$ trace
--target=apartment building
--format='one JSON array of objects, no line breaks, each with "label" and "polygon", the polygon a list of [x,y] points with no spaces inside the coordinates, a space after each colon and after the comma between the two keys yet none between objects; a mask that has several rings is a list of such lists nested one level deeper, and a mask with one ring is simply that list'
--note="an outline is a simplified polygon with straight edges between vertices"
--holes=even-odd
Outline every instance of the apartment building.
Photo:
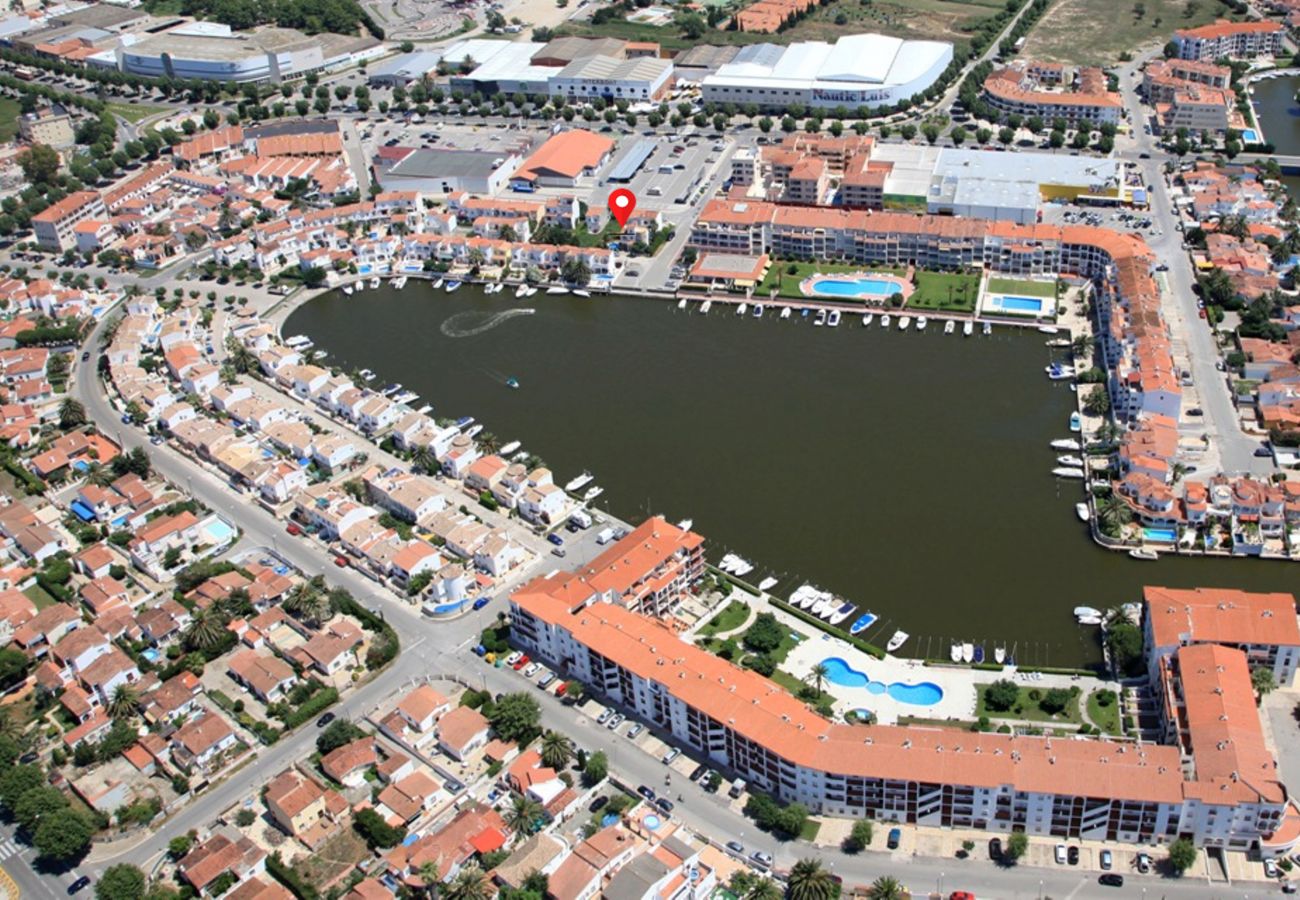
[{"label": "apartment building", "polygon": [[1148,102],[1153,104],[1171,102],[1175,94],[1193,84],[1212,88],[1227,89],[1231,83],[1231,69],[1214,63],[1174,58],[1167,60],[1161,59],[1150,61],[1143,71],[1142,90]]},{"label": "apartment building", "polygon": [[108,218],[107,210],[99,194],[93,191],[77,191],[32,217],[32,225],[38,244],[44,250],[61,251],[74,248],[76,244],[76,225],[88,219]]},{"label": "apartment building", "polygon": [[[1054,86],[1061,80],[1057,69],[1046,70],[1030,62],[1019,61],[989,74],[983,85],[983,99],[996,109],[1008,115],[1014,114],[1026,117],[1038,116],[1048,121],[1061,117],[1070,123],[1119,124],[1123,104],[1118,94],[1109,90],[1106,77],[1099,69],[1086,68],[1079,71],[1076,90],[1061,90]],[[1045,77],[1045,71],[1051,71],[1055,77]]]},{"label": "apartment building", "polygon": [[1230,90],[1193,85],[1188,85],[1183,89],[1174,92],[1169,102],[1156,104],[1158,124],[1163,133],[1184,128],[1193,133],[1207,132],[1213,134],[1224,132],[1233,125],[1236,95]]},{"label": "apartment building", "polygon": [[1173,40],[1178,50],[1177,57],[1187,60],[1212,61],[1224,58],[1235,59],[1248,59],[1263,56],[1279,56],[1285,49],[1285,27],[1281,22],[1257,20],[1242,22],[1219,21],[1197,28],[1176,30]]},{"label": "apartment building", "polygon": [[[1280,853],[1300,838],[1300,828],[1282,820],[1290,807],[1285,788],[1271,771],[1223,772],[1223,760],[1214,757],[1218,730],[1204,717],[1185,718],[1188,746],[1209,751],[1204,764],[1186,775],[1180,746],[964,732],[938,728],[837,724],[821,717],[773,682],[683,641],[663,624],[612,602],[573,606],[562,593],[534,583],[512,596],[512,642],[673,736],[674,740],[784,801],[803,803],[812,813],[899,821],[922,825],[1154,844],[1186,836],[1199,845],[1253,848]],[[1249,760],[1262,768],[1264,762],[1252,748]],[[1202,693],[1200,681],[1184,690]]]}]

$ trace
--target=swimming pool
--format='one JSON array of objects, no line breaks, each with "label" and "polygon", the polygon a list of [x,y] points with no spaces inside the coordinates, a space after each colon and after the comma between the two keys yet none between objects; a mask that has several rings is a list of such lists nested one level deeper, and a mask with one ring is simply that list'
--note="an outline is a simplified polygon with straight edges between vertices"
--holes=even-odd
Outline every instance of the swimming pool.
[{"label": "swimming pool", "polygon": [[1051,314],[1050,299],[1044,298],[1004,295],[995,295],[987,298],[985,302],[985,310],[990,311],[1039,316]]},{"label": "swimming pool", "polygon": [[218,518],[214,518],[204,526],[204,531],[208,538],[210,543],[218,545],[225,543],[231,539],[234,535],[234,529],[224,521]]},{"label": "swimming pool", "polygon": [[873,278],[858,278],[849,280],[837,279],[825,279],[814,281],[812,285],[812,293],[829,296],[857,297],[864,296],[882,297],[892,295],[897,289],[897,284],[891,281]]},{"label": "swimming pool", "polygon": [[1173,543],[1177,541],[1177,533],[1175,529],[1171,528],[1163,528],[1143,527],[1143,536],[1147,541]]},{"label": "swimming pool", "polygon": [[1241,133],[1244,142],[1248,144],[1255,143],[1259,143],[1259,135],[1255,129],[1243,129]]},{"label": "swimming pool", "polygon": [[837,686],[864,688],[870,693],[876,695],[885,694],[897,702],[923,706],[933,705],[943,698],[943,689],[931,682],[912,684],[901,682],[886,683],[870,679],[866,674],[855,669],[840,657],[829,657],[821,662],[827,669],[826,679]]}]

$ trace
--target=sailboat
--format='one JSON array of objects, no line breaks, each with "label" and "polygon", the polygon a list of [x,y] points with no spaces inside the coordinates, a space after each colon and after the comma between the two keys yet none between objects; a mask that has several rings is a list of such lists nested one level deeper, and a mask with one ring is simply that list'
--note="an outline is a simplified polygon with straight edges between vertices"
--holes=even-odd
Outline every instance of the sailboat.
[{"label": "sailboat", "polygon": [[906,632],[901,630],[896,630],[889,640],[886,646],[886,650],[891,653],[899,649],[911,636]]}]

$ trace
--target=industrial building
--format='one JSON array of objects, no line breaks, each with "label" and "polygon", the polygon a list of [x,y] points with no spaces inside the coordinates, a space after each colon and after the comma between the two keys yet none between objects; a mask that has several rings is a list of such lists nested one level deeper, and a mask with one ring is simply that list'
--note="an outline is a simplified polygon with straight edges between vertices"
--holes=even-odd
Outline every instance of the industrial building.
[{"label": "industrial building", "polygon": [[532,191],[539,187],[575,187],[581,177],[592,175],[607,162],[614,149],[614,141],[606,137],[581,129],[559,132],[548,139],[519,167],[510,180],[511,188],[518,191]]},{"label": "industrial building", "polygon": [[385,191],[416,191],[426,194],[446,194],[460,191],[481,195],[494,195],[506,186],[522,162],[522,156],[505,150],[487,151],[434,149],[421,148],[412,151],[380,175]]},{"label": "industrial building", "polygon": [[888,106],[921,93],[936,82],[953,59],[953,47],[949,42],[911,41],[878,34],[861,34],[842,37],[833,44],[822,42],[801,42],[788,45],[760,44],[742,48],[729,63],[720,66],[715,74],[703,78],[702,91],[704,102],[755,104],[766,109],[783,108],[796,103],[815,108]]},{"label": "industrial building", "polygon": [[435,75],[443,54],[437,51],[423,50],[399,55],[369,68],[367,75],[370,86],[394,87],[407,85]]},{"label": "industrial building", "polygon": [[620,59],[604,56],[596,56],[574,60],[549,80],[549,93],[553,96],[564,96],[569,99],[583,100],[598,97],[644,102],[661,99],[670,86],[673,66],[670,61],[647,57]]},{"label": "industrial building", "polygon": [[625,42],[608,39],[559,38],[546,44],[473,39],[459,42],[442,53],[441,62],[473,67],[470,71],[451,76],[451,88],[467,91],[559,95],[574,99],[602,97],[646,102],[660,98],[671,84],[672,62],[648,56],[627,56]]}]

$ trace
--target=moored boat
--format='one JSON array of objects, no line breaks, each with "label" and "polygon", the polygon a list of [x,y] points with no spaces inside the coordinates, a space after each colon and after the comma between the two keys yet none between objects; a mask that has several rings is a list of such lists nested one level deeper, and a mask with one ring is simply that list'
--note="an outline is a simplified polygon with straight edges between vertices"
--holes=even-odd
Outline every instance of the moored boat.
[{"label": "moored boat", "polygon": [[461,286],[461,282],[455,280],[446,282],[445,289],[446,292],[450,293],[455,291]]},{"label": "moored boat", "polygon": [[886,646],[887,652],[893,652],[899,649],[911,636],[906,632],[901,630],[896,630],[889,640]]},{"label": "moored boat", "polygon": [[547,289],[546,292],[549,295],[563,295],[569,293],[569,289],[562,286],[554,286]]},{"label": "moored boat", "polygon": [[928,317],[922,316],[917,319],[917,331],[925,330],[928,324]]},{"label": "moored boat", "polygon": [[578,476],[572,479],[564,485],[564,489],[568,492],[574,492],[584,487],[594,479],[594,475],[585,471]]},{"label": "moored boat", "polygon": [[832,613],[828,618],[829,624],[836,625],[843,621],[856,609],[856,605],[850,602],[846,602]]},{"label": "moored boat", "polygon": [[985,322],[982,326],[982,334],[987,336],[992,334],[992,323]]},{"label": "moored boat", "polygon": [[755,303],[753,311],[753,318],[758,319],[762,317],[764,311],[764,307],[761,304]]},{"label": "moored boat", "polygon": [[1071,414],[1069,422],[1069,430],[1073,433],[1080,433],[1082,426],[1081,415],[1076,411]]},{"label": "moored boat", "polygon": [[950,335],[954,333],[955,329],[955,321],[950,319],[945,323],[944,330],[944,335]]},{"label": "moored boat", "polygon": [[498,453],[503,456],[507,456],[520,448],[521,442],[517,440],[514,440],[501,447]]},{"label": "moored boat", "polygon": [[1130,550],[1128,555],[1132,558],[1139,560],[1148,561],[1158,560],[1159,556],[1155,550],[1143,547],[1141,548],[1134,548]]},{"label": "moored boat", "polygon": [[1081,480],[1087,476],[1083,469],[1075,467],[1057,467],[1052,469],[1052,474],[1058,478],[1076,479]]},{"label": "moored boat", "polygon": [[776,586],[778,579],[769,576],[769,577],[763,579],[758,585],[759,590],[765,592]]},{"label": "moored boat", "polygon": [[587,290],[576,289],[571,292],[576,296],[586,298],[590,298],[591,294]]},{"label": "moored boat", "polygon": [[687,305],[687,301],[684,297],[679,300],[677,305],[677,309],[682,310],[686,309]]},{"label": "moored boat", "polygon": [[1088,521],[1090,518],[1090,513],[1089,508],[1086,502],[1080,502],[1075,505],[1076,516],[1082,521]]},{"label": "moored boat", "polygon": [[529,287],[527,283],[520,283],[515,292],[515,296],[518,298],[522,298],[527,294]]},{"label": "moored boat", "polygon": [[690,518],[686,518],[676,523],[678,528],[684,531],[689,531],[693,526],[693,519]]},{"label": "moored boat", "polygon": [[710,311],[712,303],[711,299],[706,299],[701,307],[701,312],[706,314]]},{"label": "moored boat", "polygon": [[786,306],[782,308],[780,315],[780,319],[788,319],[791,315],[792,311],[791,307]]},{"label": "moored boat", "polygon": [[871,325],[874,318],[874,313],[867,313],[862,316],[862,323],[863,327],[867,327]]},{"label": "moored boat", "polygon": [[970,642],[964,642],[961,646],[961,658],[964,663],[971,663],[974,659],[974,645]]},{"label": "moored boat", "polygon": [[973,322],[969,321],[966,321],[963,326],[963,336],[968,337],[973,334]]},{"label": "moored boat", "polygon": [[1101,611],[1091,607],[1085,606],[1076,606],[1072,612],[1076,617],[1093,616],[1099,617],[1102,615]]},{"label": "moored boat", "polygon": [[816,313],[814,320],[814,326],[821,326],[826,323],[827,315],[827,311],[824,309],[819,309]]},{"label": "moored boat", "polygon": [[830,327],[836,327],[840,324],[841,318],[841,314],[840,310],[831,310],[828,315],[827,320],[827,325]]},{"label": "moored boat", "polygon": [[982,645],[976,645],[974,648],[973,662],[977,664],[983,663],[985,658],[985,652]]},{"label": "moored boat", "polygon": [[885,329],[889,328],[891,324],[891,316],[888,314],[883,314],[881,320],[881,327]]},{"label": "moored boat", "polygon": [[748,308],[748,304],[745,302],[741,302],[736,309],[736,315],[740,316],[744,315]]},{"label": "moored boat", "polygon": [[1003,664],[1006,658],[1006,648],[1001,645],[996,645],[994,652],[994,659],[999,664]]},{"label": "moored boat", "polygon": [[909,327],[911,323],[911,318],[905,315],[900,317],[898,326],[898,330],[902,331],[906,331]]},{"label": "moored boat", "polygon": [[960,642],[952,642],[950,649],[950,657],[952,662],[956,663],[961,661],[962,655],[962,648]]},{"label": "moored boat", "polygon": [[854,621],[849,630],[850,635],[855,635],[869,627],[879,618],[873,613],[869,611],[863,613]]},{"label": "moored boat", "polygon": [[603,493],[603,488],[597,486],[593,486],[584,493],[582,498],[584,502],[588,502],[597,498]]},{"label": "moored boat", "polygon": [[1086,464],[1083,459],[1077,456],[1067,454],[1056,457],[1058,465],[1073,467],[1082,467]]},{"label": "moored boat", "polygon": [[1059,450],[1068,450],[1077,451],[1081,449],[1081,444],[1076,439],[1056,439],[1050,442],[1050,446],[1054,449]]},{"label": "moored boat", "polygon": [[342,288],[345,295],[350,296],[353,294],[354,290],[351,285],[347,285]]}]

